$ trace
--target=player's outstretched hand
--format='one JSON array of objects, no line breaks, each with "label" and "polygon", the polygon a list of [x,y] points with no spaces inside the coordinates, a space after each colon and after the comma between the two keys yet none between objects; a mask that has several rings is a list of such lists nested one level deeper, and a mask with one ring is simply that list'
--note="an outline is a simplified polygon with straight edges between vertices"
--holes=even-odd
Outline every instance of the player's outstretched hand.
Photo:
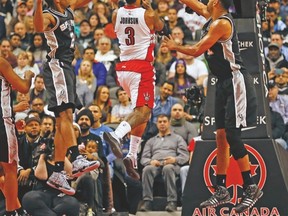
[{"label": "player's outstretched hand", "polygon": [[169,37],[165,36],[163,38],[162,42],[161,47],[166,47],[170,50],[174,50],[177,46],[177,44],[174,40],[170,34]]},{"label": "player's outstretched hand", "polygon": [[25,79],[32,79],[35,75],[32,71],[28,70],[26,71],[25,72],[25,76],[24,74]]},{"label": "player's outstretched hand", "polygon": [[151,1],[149,0],[142,0],[142,6],[147,10],[153,10],[152,6],[151,5]]}]

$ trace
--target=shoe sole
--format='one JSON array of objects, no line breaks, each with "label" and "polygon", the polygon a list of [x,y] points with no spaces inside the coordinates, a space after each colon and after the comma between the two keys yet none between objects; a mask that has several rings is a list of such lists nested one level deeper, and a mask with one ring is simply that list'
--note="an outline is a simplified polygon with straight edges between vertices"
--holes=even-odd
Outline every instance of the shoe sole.
[{"label": "shoe sole", "polygon": [[122,158],[123,156],[123,154],[118,142],[117,141],[116,139],[112,137],[113,136],[106,132],[104,132],[103,136],[104,140],[108,143],[111,149],[111,150],[116,157],[118,158]]},{"label": "shoe sole", "polygon": [[127,174],[132,178],[135,180],[139,180],[140,179],[140,175],[138,173],[133,167],[132,161],[128,158],[124,158],[123,161],[124,165],[126,169]]},{"label": "shoe sole", "polygon": [[258,196],[248,207],[241,211],[237,211],[235,208],[235,212],[237,213],[242,213],[247,210],[254,206],[255,204],[263,195],[264,194],[263,191],[260,191],[260,194]]},{"label": "shoe sole", "polygon": [[78,177],[84,174],[85,173],[89,172],[95,169],[99,168],[100,164],[99,162],[97,163],[94,164],[94,165],[87,167],[86,167],[83,169],[78,170],[76,173],[72,173],[72,177]]},{"label": "shoe sole", "polygon": [[48,181],[46,182],[47,184],[48,185],[53,188],[58,190],[68,195],[74,195],[75,194],[75,190],[71,188],[73,190],[68,190],[64,188],[61,188],[61,186],[53,184]]}]

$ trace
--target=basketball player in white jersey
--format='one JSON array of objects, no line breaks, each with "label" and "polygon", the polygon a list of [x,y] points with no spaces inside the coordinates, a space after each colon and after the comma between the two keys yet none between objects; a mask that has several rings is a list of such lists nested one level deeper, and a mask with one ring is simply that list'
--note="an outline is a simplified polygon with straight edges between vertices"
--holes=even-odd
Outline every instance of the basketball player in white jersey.
[{"label": "basketball player in white jersey", "polygon": [[127,174],[134,179],[139,179],[139,175],[136,171],[137,165],[137,153],[138,147],[141,141],[141,137],[144,131],[154,103],[154,93],[155,77],[153,63],[154,57],[155,35],[155,31],[161,31],[164,26],[164,22],[154,13],[149,0],[126,0],[126,5],[113,13],[112,20],[116,34],[120,44],[120,62],[116,66],[116,71],[119,83],[130,96],[134,111],[123,121],[119,125],[114,132],[109,133],[105,132],[104,137],[105,141],[110,144],[112,151],[118,158],[122,158],[121,143],[121,139],[129,132],[131,132],[129,152],[127,156],[123,160],[126,168]]}]

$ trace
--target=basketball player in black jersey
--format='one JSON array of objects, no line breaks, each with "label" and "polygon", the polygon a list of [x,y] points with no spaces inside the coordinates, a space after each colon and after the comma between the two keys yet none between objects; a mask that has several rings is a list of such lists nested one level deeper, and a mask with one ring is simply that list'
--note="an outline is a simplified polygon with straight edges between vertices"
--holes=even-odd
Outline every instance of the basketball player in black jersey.
[{"label": "basketball player in black jersey", "polygon": [[0,139],[1,137],[0,146],[0,189],[5,197],[6,211],[4,215],[9,216],[16,215],[16,210],[19,215],[27,215],[22,208],[17,196],[18,196],[17,166],[18,156],[18,144],[14,122],[14,118],[12,106],[13,99],[12,98],[12,87],[18,91],[22,93],[26,93],[29,91],[31,84],[31,80],[35,74],[30,71],[25,71],[25,78],[21,79],[13,70],[11,66],[4,58],[0,57],[0,105],[1,103],[0,112]]},{"label": "basketball player in black jersey", "polygon": [[217,170],[215,192],[209,199],[201,203],[199,207],[215,207],[221,204],[229,203],[230,199],[230,195],[226,187],[226,175],[229,163],[230,152],[236,160],[241,171],[244,184],[243,189],[244,193],[240,203],[235,207],[235,211],[239,213],[251,208],[255,203],[263,194],[259,187],[252,180],[250,170],[250,163],[248,153],[241,139],[241,128],[249,126],[256,125],[256,95],[252,79],[243,66],[239,50],[237,34],[235,29],[234,22],[228,10],[233,0],[209,0],[207,6],[196,0],[180,0],[185,4],[199,14],[203,16],[207,19],[207,23],[203,27],[202,39],[192,47],[186,47],[178,45],[174,42],[171,36],[164,38],[163,45],[167,47],[171,50],[175,50],[196,57],[204,53],[212,74],[216,75],[218,79],[216,87],[215,110],[215,117],[217,132],[216,136],[217,150]]},{"label": "basketball player in black jersey", "polygon": [[48,9],[43,11],[42,6],[42,0],[37,0],[36,11],[35,9],[34,20],[35,30],[38,32],[43,32],[47,40],[48,48],[47,61],[44,66],[43,76],[47,93],[48,105],[48,110],[55,112],[56,122],[56,131],[54,140],[55,144],[55,167],[57,167],[57,172],[54,172],[48,179],[47,184],[67,194],[74,194],[75,190],[66,182],[66,177],[62,171],[64,170],[64,159],[68,149],[71,156],[73,167],[72,175],[76,177],[83,173],[99,167],[100,163],[97,161],[88,161],[79,154],[76,140],[72,125],[73,119],[73,113],[75,108],[81,108],[82,106],[76,94],[75,76],[73,68],[71,64],[74,58],[75,41],[74,26],[74,21],[73,10],[81,7],[87,4],[91,0],[45,0],[48,5]]}]

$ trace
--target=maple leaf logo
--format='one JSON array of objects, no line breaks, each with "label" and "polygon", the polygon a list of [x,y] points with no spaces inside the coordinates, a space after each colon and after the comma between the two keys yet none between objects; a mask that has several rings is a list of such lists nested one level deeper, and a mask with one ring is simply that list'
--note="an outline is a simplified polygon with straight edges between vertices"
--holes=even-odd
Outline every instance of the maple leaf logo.
[{"label": "maple leaf logo", "polygon": [[[226,185],[229,191],[232,198],[230,202],[234,205],[238,203],[238,193],[242,188],[243,182],[241,172],[239,168],[236,160],[231,156],[230,157],[229,165],[227,173]],[[244,145],[249,153],[251,173],[252,177],[254,177],[256,183],[258,182],[258,186],[262,189],[265,183],[267,175],[267,171],[266,166],[262,157],[255,149],[248,145]],[[209,186],[213,185],[211,180],[211,176],[216,176],[217,170],[216,161],[217,149],[215,149],[208,157],[204,165],[203,175],[204,179],[206,185]],[[208,186],[208,190],[212,193],[215,191]]]}]

